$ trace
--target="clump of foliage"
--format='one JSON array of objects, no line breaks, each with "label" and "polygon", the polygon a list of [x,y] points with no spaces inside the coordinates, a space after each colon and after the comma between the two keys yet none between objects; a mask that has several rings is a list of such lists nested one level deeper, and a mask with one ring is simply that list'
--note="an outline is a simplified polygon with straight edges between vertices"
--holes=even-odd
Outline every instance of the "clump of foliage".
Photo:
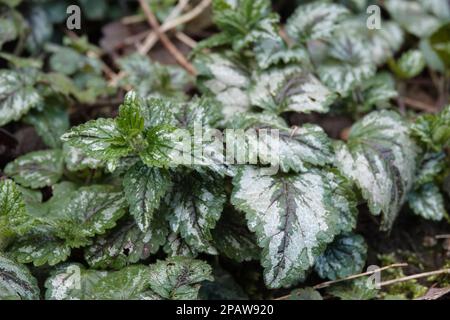
[{"label": "clump of foliage", "polygon": [[[263,298],[279,296],[278,289],[299,287],[313,276],[334,281],[362,272],[368,261],[368,242],[357,226],[361,214],[378,215],[379,233],[391,231],[401,211],[446,224],[449,194],[444,191],[449,174],[450,110],[448,103],[450,2],[383,0],[383,17],[380,29],[368,29],[366,9],[372,1],[302,1],[283,23],[268,0],[212,0],[212,23],[216,32],[200,41],[189,55],[197,72],[194,77],[178,66],[162,64],[136,52],[125,54],[114,62],[114,70],[121,75],[112,81],[108,77],[111,68],[102,49],[88,42],[88,37],[58,34],[63,2],[50,0],[25,2],[0,0],[0,99],[0,123],[7,138],[22,125],[32,126],[47,147],[15,156],[4,166],[0,183],[0,299],[195,299],[222,298]],[[259,157],[257,164],[235,164],[221,154],[216,140],[202,141],[203,153],[196,150],[199,142],[192,140],[191,164],[176,161],[180,150],[177,129],[194,134],[198,123],[205,129],[279,130],[279,141],[266,140],[267,150],[276,150],[280,162],[277,174],[262,174],[271,157]],[[404,108],[403,98],[408,82],[429,73],[441,80],[439,104],[432,113],[419,114]],[[318,123],[295,124],[295,116],[333,116],[337,114],[349,117],[353,123],[344,139],[330,136]],[[79,1],[88,22],[118,20],[122,9],[110,1]],[[366,287],[364,279],[330,287],[325,294],[344,299],[383,298],[377,291]],[[99,101],[111,101],[116,96],[121,102],[106,114],[73,118],[73,110],[95,105]],[[164,22],[177,1],[156,1],[150,6]],[[309,287],[291,293],[292,299],[322,299],[320,294]],[[235,280],[226,267],[245,263],[257,266],[253,272],[240,271]],[[220,146],[248,152],[251,136],[241,145],[231,145],[221,140]],[[394,294],[402,294],[400,285]]]}]

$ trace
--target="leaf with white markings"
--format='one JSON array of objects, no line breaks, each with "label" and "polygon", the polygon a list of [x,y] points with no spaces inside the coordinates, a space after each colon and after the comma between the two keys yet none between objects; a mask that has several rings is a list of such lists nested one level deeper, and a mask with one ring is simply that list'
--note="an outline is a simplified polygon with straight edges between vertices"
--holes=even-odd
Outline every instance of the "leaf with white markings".
[{"label": "leaf with white markings", "polygon": [[152,265],[150,265],[150,288],[157,294],[164,299],[183,300],[190,300],[197,299],[200,283],[206,280],[212,281],[213,279],[211,275],[212,269],[206,262],[183,257],[172,257],[174,258],[169,258],[164,261],[159,261]]},{"label": "leaf with white markings", "polygon": [[36,151],[27,154],[16,159],[5,167],[5,172],[8,176],[12,177],[15,181],[23,186],[35,189],[53,185],[54,184],[59,181],[63,173],[63,159],[61,150],[55,149],[53,150]]},{"label": "leaf with white markings", "polygon": [[0,300],[39,300],[39,289],[36,280],[25,266],[21,265],[10,259],[1,255],[0,256]]},{"label": "leaf with white markings", "polygon": [[83,154],[101,161],[112,163],[112,167],[114,168],[118,159],[129,154],[131,152],[131,148],[120,133],[114,120],[115,119],[102,119],[92,120],[71,129],[61,137],[62,140],[72,147],[79,148]]},{"label": "leaf with white markings", "polygon": [[52,148],[60,148],[62,144],[60,138],[69,128],[69,116],[67,112],[62,108],[58,106],[54,105],[47,105],[43,111],[36,111],[28,113],[25,119],[26,122],[34,126],[35,129],[39,136],[41,136],[45,144]]},{"label": "leaf with white markings", "polygon": [[306,113],[315,112],[325,113],[329,110],[329,106],[337,96],[326,87],[310,72],[297,67],[287,67],[283,68],[271,69],[254,75],[252,81],[253,84],[249,92],[251,104],[276,113],[288,111],[302,112]]},{"label": "leaf with white markings", "polygon": [[216,227],[212,232],[215,246],[220,253],[223,254],[229,258],[239,262],[254,260],[258,260],[260,255],[260,249],[257,245],[255,235],[248,230],[244,216],[240,213],[233,210],[230,210],[223,213],[221,218],[218,222]]},{"label": "leaf with white markings", "polygon": [[339,232],[339,211],[336,205],[331,201],[332,197],[329,180],[327,176],[316,170],[294,175],[277,175],[273,176],[261,175],[258,169],[248,166],[243,168],[233,180],[234,187],[231,202],[239,209],[245,212],[250,230],[256,232],[258,243],[263,249],[261,262],[264,268],[264,278],[267,286],[271,288],[287,287],[296,284],[305,277],[305,273],[315,262],[317,258]]},{"label": "leaf with white markings", "polygon": [[161,198],[165,195],[172,185],[169,173],[163,169],[148,167],[140,163],[139,163],[134,166],[126,173],[123,181],[124,191],[125,195],[130,206],[130,212],[134,217],[140,230],[144,232],[151,226],[154,211],[159,207]]},{"label": "leaf with white markings", "polygon": [[311,40],[326,40],[332,37],[334,31],[338,28],[341,21],[349,15],[349,10],[342,5],[317,2],[319,3],[311,3],[303,5],[300,5],[288,20],[287,22],[286,29],[289,35],[294,39],[305,43]]},{"label": "leaf with white markings", "polygon": [[406,79],[412,78],[420,74],[425,67],[425,60],[423,55],[421,51],[417,50],[410,50],[401,55],[398,61],[389,60],[389,65],[391,69],[397,76],[401,78]]},{"label": "leaf with white markings", "polygon": [[139,228],[134,220],[129,220],[123,223],[114,229],[109,233],[96,239],[92,245],[85,249],[85,257],[90,266],[97,268],[110,268],[119,269],[129,264],[135,263],[139,261],[147,258],[154,253],[166,242],[167,230],[166,222],[161,216],[153,217],[149,230],[142,232]]},{"label": "leaf with white markings", "polygon": [[208,55],[198,55],[194,61],[195,65],[198,70],[198,76],[199,86],[202,91],[208,95],[213,96],[217,101],[221,103],[223,107],[222,111],[226,120],[236,113],[244,112],[250,109],[250,103],[247,91],[250,85],[250,76],[246,70],[236,62],[226,58],[227,57],[217,54],[210,54]]},{"label": "leaf with white markings", "polygon": [[381,229],[386,230],[390,229],[413,183],[416,163],[416,152],[417,148],[409,136],[409,129],[406,123],[397,113],[389,111],[380,111],[371,113],[353,125],[347,145],[338,142],[336,146],[336,156],[337,164],[342,174],[357,184],[361,190],[363,196],[368,202],[370,210],[375,216],[383,212]]},{"label": "leaf with white markings", "polygon": [[41,102],[41,98],[37,90],[33,87],[35,80],[32,72],[8,70],[0,70],[0,127],[12,121],[17,121],[32,108],[36,106]]},{"label": "leaf with white markings", "polygon": [[350,36],[344,35],[332,39],[329,54],[329,58],[318,66],[317,71],[320,78],[325,85],[345,96],[351,90],[362,83],[366,80],[375,75],[376,67],[370,56],[370,51],[360,42]]},{"label": "leaf with white markings", "polygon": [[445,208],[443,195],[441,193],[438,186],[433,183],[429,183],[421,186],[416,190],[412,191],[408,196],[408,203],[412,210],[415,214],[427,219],[435,221],[439,221],[443,219],[447,214]]},{"label": "leaf with white markings", "polygon": [[367,246],[364,240],[361,236],[353,234],[346,234],[336,237],[335,239],[327,248],[323,254],[319,256],[314,267],[321,278],[327,278],[332,280],[341,279],[361,272],[365,264],[367,253]]},{"label": "leaf with white markings", "polygon": [[167,217],[172,231],[180,233],[181,237],[185,240],[187,244],[199,251],[216,254],[216,250],[212,245],[212,238],[211,231],[215,226],[220,217],[226,199],[223,184],[223,180],[218,176],[211,173],[207,174],[193,173],[188,176],[179,175],[174,178],[174,188],[165,199],[168,213]]}]

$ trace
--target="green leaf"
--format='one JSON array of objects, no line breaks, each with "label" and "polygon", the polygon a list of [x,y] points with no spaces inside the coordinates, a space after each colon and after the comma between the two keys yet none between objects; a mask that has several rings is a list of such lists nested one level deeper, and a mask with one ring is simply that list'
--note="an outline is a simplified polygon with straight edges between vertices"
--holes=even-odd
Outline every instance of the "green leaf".
[{"label": "green leaf", "polygon": [[94,157],[88,156],[84,153],[82,149],[70,146],[68,143],[63,143],[63,153],[64,159],[66,166],[69,171],[80,171],[88,168],[91,169],[95,169],[99,168],[103,166],[103,161],[99,160]]},{"label": "green leaf", "polygon": [[438,18],[427,12],[423,6],[417,1],[395,0],[388,0],[384,2],[385,7],[394,20],[396,21],[410,33],[418,37],[425,37],[429,35],[438,28],[440,23]]},{"label": "green leaf", "polygon": [[260,255],[260,249],[257,245],[255,235],[248,230],[245,219],[243,215],[233,210],[228,210],[223,213],[215,228],[212,232],[214,243],[214,245],[220,253],[229,258],[239,262],[254,260],[258,260]]},{"label": "green leaf", "polygon": [[183,239],[179,233],[175,233],[171,232],[167,238],[167,241],[163,248],[165,253],[170,257],[180,256],[193,258],[197,257],[199,252],[195,247],[191,246]]},{"label": "green leaf", "polygon": [[286,30],[290,37],[298,41],[305,43],[311,40],[325,40],[329,39],[333,36],[333,32],[338,28],[341,21],[349,15],[349,10],[343,6],[338,4],[316,2],[298,6],[296,10],[289,18],[286,26]]},{"label": "green leaf", "polygon": [[85,258],[91,267],[105,269],[111,269],[109,268],[119,269],[129,264],[135,263],[139,261],[147,258],[152,254],[157,252],[160,247],[166,243],[167,229],[165,220],[158,216],[153,218],[149,230],[142,232],[139,228],[134,220],[129,220],[121,224],[107,234],[96,239],[93,245],[89,246],[85,251]]},{"label": "green leaf", "polygon": [[[239,139],[235,139],[238,145],[234,146],[238,150],[243,148],[252,149],[252,146],[258,146],[259,150],[268,150],[258,154],[259,160],[265,164],[269,163],[273,166],[278,164],[283,172],[288,172],[292,170],[296,172],[308,170],[308,165],[315,165],[322,166],[333,161],[333,154],[331,141],[321,127],[316,125],[306,124],[301,127],[294,127],[289,129],[285,126],[274,123],[273,119],[261,117],[252,120],[250,115],[248,121],[241,119],[243,123],[242,129],[256,129],[257,134],[246,135],[246,139],[241,146]],[[232,147],[227,145],[227,148]]]},{"label": "green leaf", "polygon": [[12,11],[7,11],[3,13],[0,16],[0,49],[2,48],[3,44],[16,39],[19,35],[21,31],[17,19],[15,12],[11,10]]},{"label": "green leaf", "polygon": [[172,186],[169,173],[163,169],[153,168],[148,167],[140,163],[138,163],[129,170],[126,174],[123,181],[124,191],[125,195],[130,206],[130,214],[133,215],[140,230],[146,232],[151,225],[154,213],[155,210],[159,208],[161,198],[162,198]]},{"label": "green leaf", "polygon": [[207,174],[196,173],[193,172],[189,175],[179,175],[174,178],[174,188],[168,195],[165,200],[167,213],[166,217],[170,224],[171,230],[176,233],[178,232],[188,245],[199,251],[211,254],[217,254],[216,250],[212,245],[212,238],[211,231],[215,226],[220,217],[226,198],[222,179],[216,175],[211,173]]},{"label": "green leaf", "polygon": [[46,42],[49,41],[53,34],[53,26],[49,16],[47,12],[42,5],[37,4],[32,6],[27,12],[26,18],[30,31],[26,40],[26,45],[29,51],[30,51],[34,54],[38,53]]},{"label": "green leaf", "polygon": [[60,148],[62,145],[60,138],[70,127],[69,120],[69,116],[67,112],[63,109],[58,106],[54,105],[47,105],[43,111],[33,111],[28,114],[25,119],[26,122],[34,126],[35,129],[39,136],[41,136],[45,144],[52,148]]},{"label": "green leaf", "polygon": [[341,284],[337,284],[330,287],[326,292],[331,295],[339,298],[343,300],[370,300],[376,297],[378,293],[377,289],[371,287],[372,283],[371,279],[363,278],[359,278],[361,279],[356,279],[349,282],[345,282]]},{"label": "green leaf", "polygon": [[252,81],[252,86],[249,93],[251,104],[273,112],[278,113],[289,111],[302,112],[306,113],[315,112],[325,113],[329,111],[329,106],[337,96],[326,87],[311,73],[298,67],[289,67],[271,69],[254,75]]},{"label": "green leaf", "polygon": [[53,185],[54,184],[59,181],[63,173],[63,159],[61,150],[54,149],[52,150],[36,151],[27,154],[16,159],[5,167],[5,172],[8,176],[12,177],[15,181],[23,186],[35,189]]},{"label": "green leaf", "polygon": [[[445,66],[446,70],[440,70],[443,72],[450,69],[450,28],[450,21],[439,28],[439,29],[430,36],[428,40],[431,47],[434,51],[441,63]],[[450,4],[449,7],[450,9]]]},{"label": "green leaf", "polygon": [[207,280],[212,281],[211,268],[208,264],[202,261],[183,257],[172,257],[174,258],[169,258],[164,261],[158,261],[154,264],[150,266],[150,279],[149,283],[150,287],[153,291],[164,299],[179,300],[192,300],[197,298],[201,282]]},{"label": "green leaf", "polygon": [[32,275],[26,267],[17,263],[12,260],[0,255],[0,300],[39,300],[39,290],[36,279]]},{"label": "green leaf", "polygon": [[399,77],[405,79],[413,78],[421,73],[425,67],[425,60],[423,55],[420,50],[410,50],[404,53],[396,63],[392,60],[389,61],[389,65],[392,71]]},{"label": "green leaf", "polygon": [[384,231],[390,229],[413,183],[416,163],[416,152],[417,148],[409,136],[409,128],[399,114],[389,111],[380,111],[371,113],[353,125],[347,145],[340,143],[336,143],[336,157],[337,165],[344,176],[355,182],[361,190],[363,196],[368,202],[370,211],[375,215],[384,212],[381,227]]},{"label": "green leaf", "polygon": [[435,115],[429,114],[425,114],[418,117],[415,123],[412,127],[412,132],[415,137],[417,137],[420,142],[425,145],[426,148],[429,148],[437,152],[439,152],[444,148],[450,144],[450,105],[442,110],[439,114]]},{"label": "green leaf", "polygon": [[332,196],[329,182],[330,178],[316,170],[294,175],[277,175],[273,176],[261,175],[259,170],[248,166],[243,168],[233,180],[234,187],[231,201],[233,205],[246,213],[249,229],[257,233],[258,243],[263,249],[261,262],[264,268],[264,277],[266,285],[270,288],[286,287],[294,285],[305,277],[305,273],[315,262],[317,258],[323,251],[327,243],[331,242],[336,234],[340,232],[339,227],[339,210],[331,200]]},{"label": "green leaf", "polygon": [[436,153],[426,153],[422,158],[418,169],[416,173],[415,183],[415,187],[428,183],[435,181],[436,177],[445,169],[446,163],[446,156],[444,152],[440,152]]},{"label": "green leaf", "polygon": [[298,289],[294,290],[290,293],[289,300],[323,300],[323,299],[320,293],[316,290],[310,287],[305,287],[307,288]]},{"label": "green leaf", "polygon": [[224,56],[217,54],[202,55],[197,56],[194,62],[198,72],[198,80],[200,89],[206,94],[215,98],[222,106],[222,113],[227,120],[236,113],[242,113],[250,109],[250,103],[247,91],[250,85],[250,76],[246,70],[236,62],[230,60]]},{"label": "green leaf", "polygon": [[327,278],[331,280],[341,279],[361,272],[365,264],[367,256],[367,246],[362,236],[351,234],[346,234],[336,237],[334,240],[327,248],[323,254],[319,256],[314,267],[321,278]]},{"label": "green leaf", "polygon": [[32,263],[36,266],[41,266],[47,264],[52,266],[64,261],[70,256],[71,250],[69,245],[59,238],[56,237],[54,229],[47,227],[37,227],[14,242],[8,250],[9,254],[21,263]]},{"label": "green leaf", "polygon": [[412,191],[408,196],[408,201],[409,205],[414,213],[426,219],[436,221],[441,221],[447,214],[445,208],[444,202],[444,198],[440,191],[438,186],[433,183],[429,183],[423,185],[417,190]]},{"label": "green leaf", "polygon": [[185,99],[184,89],[191,80],[185,70],[179,67],[175,66],[162,65],[149,59],[148,57],[134,53],[118,60],[118,64],[125,75],[120,81],[121,86],[129,86],[141,96],[145,97],[149,95],[159,97],[170,97],[181,100]]},{"label": "green leaf", "polygon": [[83,300],[96,299],[94,292],[96,286],[101,279],[108,276],[108,272],[104,271],[90,270],[86,270],[82,265],[73,263],[60,266],[52,272],[52,273],[45,283],[46,290],[45,297],[48,300]]},{"label": "green leaf", "polygon": [[69,192],[63,196],[51,207],[48,218],[57,226],[56,231],[58,236],[64,239],[73,247],[77,247],[85,245],[90,242],[86,239],[95,235],[105,233],[105,231],[112,228],[116,225],[116,221],[125,214],[126,205],[126,200],[121,192],[116,192],[114,188],[110,186],[94,185],[87,187],[82,187],[77,190]]},{"label": "green leaf", "polygon": [[0,127],[12,121],[17,121],[32,108],[36,106],[40,103],[41,99],[40,95],[33,87],[35,79],[32,74],[26,74],[22,72],[11,70],[0,70]]},{"label": "green leaf", "polygon": [[131,148],[119,131],[116,122],[112,119],[106,119],[100,118],[100,119],[88,121],[84,124],[72,128],[61,137],[62,141],[67,142],[68,146],[79,148],[83,154],[101,161],[107,162],[110,169],[114,169],[117,165],[117,161],[122,157],[126,156],[132,151]]},{"label": "green leaf", "polygon": [[371,58],[370,53],[364,45],[356,39],[346,35],[342,35],[332,39],[329,51],[329,58],[317,67],[317,73],[325,85],[344,96],[351,90],[370,78],[375,75],[376,67]]},{"label": "green leaf", "polygon": [[21,235],[28,231],[33,226],[33,219],[28,215],[22,193],[16,184],[11,180],[0,180],[0,229],[1,233],[6,235],[16,233]]}]

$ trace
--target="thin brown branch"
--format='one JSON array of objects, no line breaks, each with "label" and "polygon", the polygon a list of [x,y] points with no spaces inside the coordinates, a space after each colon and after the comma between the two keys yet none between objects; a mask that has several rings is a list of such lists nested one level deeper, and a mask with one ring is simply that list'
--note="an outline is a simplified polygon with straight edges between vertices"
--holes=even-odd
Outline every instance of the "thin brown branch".
[{"label": "thin brown branch", "polygon": [[[184,7],[186,1],[180,0],[179,4],[175,9],[161,26],[161,31],[166,32],[171,30],[194,19],[200,15],[204,10],[210,6],[212,0],[204,0],[198,4],[195,8],[185,14],[178,17],[177,18],[178,14],[171,15],[174,13],[179,13]],[[142,55],[148,53],[157,41],[158,37],[154,32],[150,32],[144,41],[142,45],[139,49],[139,51]]]},{"label": "thin brown branch", "polygon": [[386,281],[380,283],[380,286],[386,286],[398,283],[416,279],[442,274],[446,273],[450,274],[450,269],[442,269],[440,270],[432,271],[408,276],[391,280]]},{"label": "thin brown branch", "polygon": [[184,56],[176,47],[171,41],[165,33],[161,31],[159,22],[150,8],[148,4],[145,0],[138,0],[147,18],[148,22],[154,30],[161,41],[166,48],[179,64],[189,72],[193,75],[195,75],[196,71],[192,64],[190,64]]},{"label": "thin brown branch", "polygon": [[176,32],[175,35],[177,38],[179,40],[191,48],[195,48],[197,44],[197,41],[196,41],[184,33],[182,32]]},{"label": "thin brown branch", "polygon": [[[328,287],[334,284],[338,283],[355,279],[366,276],[392,268],[405,267],[409,265],[406,263],[396,263],[377,269],[358,274],[352,275],[348,277],[336,280],[331,281],[327,281],[313,286],[314,289],[320,289]],[[290,295],[286,295],[275,299],[276,300],[284,300],[290,297]]]},{"label": "thin brown branch", "polygon": [[432,113],[435,113],[439,110],[433,106],[428,104],[421,101],[415,100],[411,98],[406,97],[402,97],[401,100],[407,105],[413,108],[414,109],[421,111],[424,111]]}]

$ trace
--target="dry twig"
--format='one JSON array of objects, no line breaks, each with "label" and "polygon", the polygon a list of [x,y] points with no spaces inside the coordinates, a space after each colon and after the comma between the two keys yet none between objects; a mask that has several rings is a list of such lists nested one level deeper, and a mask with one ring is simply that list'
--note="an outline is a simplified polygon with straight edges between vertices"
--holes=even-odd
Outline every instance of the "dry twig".
[{"label": "dry twig", "polygon": [[196,71],[192,64],[190,64],[184,56],[176,47],[171,41],[165,33],[160,29],[160,25],[157,19],[146,1],[142,0],[138,0],[146,16],[149,23],[154,30],[161,41],[166,48],[179,64],[189,72],[193,75],[195,75]]}]

